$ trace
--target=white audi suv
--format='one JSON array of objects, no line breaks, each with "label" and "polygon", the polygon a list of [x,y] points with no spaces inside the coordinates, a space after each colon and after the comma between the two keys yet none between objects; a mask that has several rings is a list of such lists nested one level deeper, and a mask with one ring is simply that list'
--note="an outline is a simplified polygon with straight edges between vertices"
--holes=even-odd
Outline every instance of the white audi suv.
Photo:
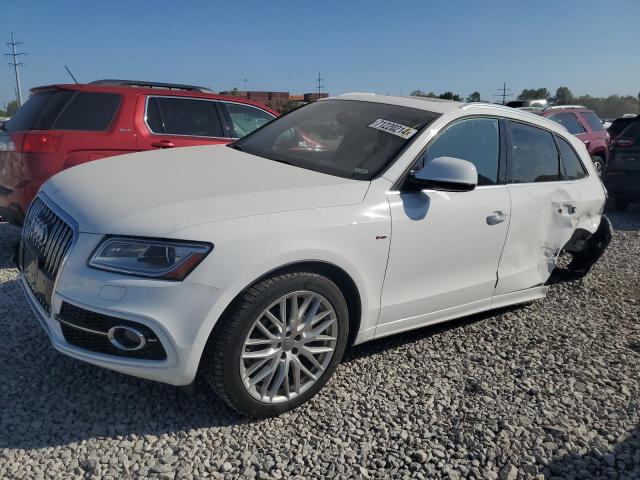
[{"label": "white audi suv", "polygon": [[[363,94],[348,94],[314,103],[282,116],[229,146],[199,146],[139,153],[96,161],[64,171],[44,184],[26,217],[17,261],[27,299],[56,349],[72,357],[124,373],[177,385],[191,384],[198,371],[230,406],[246,415],[275,415],[302,404],[319,391],[332,374],[347,347],[373,339],[479,312],[544,297],[553,279],[583,276],[605,249],[611,236],[609,221],[602,215],[606,194],[583,144],[557,123],[529,113],[500,106]],[[562,278],[552,274],[562,251],[572,256]]]}]

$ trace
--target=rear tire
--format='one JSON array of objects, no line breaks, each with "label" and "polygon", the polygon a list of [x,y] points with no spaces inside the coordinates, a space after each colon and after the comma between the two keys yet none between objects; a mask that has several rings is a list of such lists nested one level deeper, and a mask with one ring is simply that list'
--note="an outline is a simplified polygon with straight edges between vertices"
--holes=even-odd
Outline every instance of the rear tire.
[{"label": "rear tire", "polygon": [[626,199],[618,197],[614,197],[614,202],[615,210],[619,212],[623,212],[627,210],[630,202]]},{"label": "rear tire", "polygon": [[340,289],[328,278],[312,272],[294,272],[271,277],[254,284],[234,302],[215,327],[201,360],[202,374],[218,396],[239,413],[250,416],[274,416],[293,409],[308,401],[326,384],[344,353],[349,333],[349,319],[346,301]]}]

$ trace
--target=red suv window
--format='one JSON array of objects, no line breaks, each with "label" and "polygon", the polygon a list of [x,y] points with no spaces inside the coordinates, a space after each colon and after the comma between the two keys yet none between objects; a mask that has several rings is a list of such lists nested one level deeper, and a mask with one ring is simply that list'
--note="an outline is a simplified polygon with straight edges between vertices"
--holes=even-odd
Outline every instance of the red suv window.
[{"label": "red suv window", "polygon": [[152,133],[160,134],[209,137],[223,137],[222,127],[216,107],[216,101],[203,99],[172,97],[158,97],[149,97],[147,107],[146,118],[147,124]]},{"label": "red suv window", "polygon": [[583,111],[581,114],[585,120],[586,120],[590,127],[594,131],[600,131],[605,129],[601,121],[594,112],[590,111]]},{"label": "red suv window", "polygon": [[564,126],[571,134],[575,135],[585,133],[585,129],[584,129],[576,116],[572,113],[560,113],[558,114],[550,115],[548,118]]}]

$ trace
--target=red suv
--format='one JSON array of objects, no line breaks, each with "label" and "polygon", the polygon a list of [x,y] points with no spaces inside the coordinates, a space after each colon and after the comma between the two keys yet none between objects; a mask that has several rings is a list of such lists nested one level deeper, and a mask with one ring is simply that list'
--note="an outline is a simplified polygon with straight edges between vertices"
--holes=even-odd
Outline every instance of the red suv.
[{"label": "red suv", "polygon": [[16,224],[21,224],[29,204],[44,181],[64,169],[96,159],[138,151],[194,145],[228,143],[247,134],[276,117],[277,113],[265,106],[249,100],[218,95],[204,88],[186,85],[117,80],[102,80],[86,84],[67,84],[39,87],[32,90],[32,96],[0,130],[0,216]]},{"label": "red suv", "polygon": [[602,122],[594,112],[582,106],[561,105],[549,107],[542,111],[541,115],[562,124],[571,133],[583,141],[591,157],[598,175],[601,175],[607,163],[609,146],[609,135],[605,129]]}]

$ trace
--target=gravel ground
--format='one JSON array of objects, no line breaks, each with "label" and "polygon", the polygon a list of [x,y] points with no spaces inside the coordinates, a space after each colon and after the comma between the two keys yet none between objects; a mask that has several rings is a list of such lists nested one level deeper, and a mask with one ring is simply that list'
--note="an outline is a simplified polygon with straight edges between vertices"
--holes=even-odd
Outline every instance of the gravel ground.
[{"label": "gravel ground", "polygon": [[236,415],[200,385],[178,388],[136,379],[75,361],[55,351],[28,310],[8,259],[11,243],[18,238],[17,228],[0,226],[0,478],[263,478],[464,478],[513,480],[524,478],[640,478],[640,207],[626,214],[610,214],[617,230],[610,248],[592,272],[583,281],[553,285],[546,300],[476,316],[355,347],[349,353],[326,388],[308,404],[278,418],[251,422]]}]

